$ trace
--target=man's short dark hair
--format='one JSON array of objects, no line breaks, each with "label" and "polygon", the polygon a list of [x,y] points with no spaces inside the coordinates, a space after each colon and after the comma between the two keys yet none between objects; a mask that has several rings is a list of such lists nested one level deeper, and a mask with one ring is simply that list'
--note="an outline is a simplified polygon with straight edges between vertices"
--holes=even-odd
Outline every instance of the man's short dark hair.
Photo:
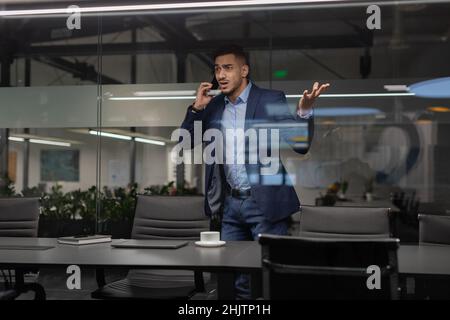
[{"label": "man's short dark hair", "polygon": [[222,56],[228,54],[233,54],[238,58],[243,60],[243,63],[249,66],[249,57],[248,55],[241,46],[233,44],[231,44],[218,48],[213,54],[214,61],[217,57]]}]

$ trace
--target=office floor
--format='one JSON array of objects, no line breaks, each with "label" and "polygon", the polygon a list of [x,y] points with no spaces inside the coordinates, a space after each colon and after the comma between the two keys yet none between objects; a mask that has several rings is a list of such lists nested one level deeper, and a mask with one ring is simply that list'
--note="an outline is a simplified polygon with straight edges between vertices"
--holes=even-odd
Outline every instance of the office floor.
[{"label": "office floor", "polygon": [[[45,269],[40,271],[39,278],[39,282],[45,287],[47,300],[93,300],[91,297],[91,292],[97,289],[94,271],[82,271],[82,280],[81,289],[77,290],[70,290],[66,288],[66,283],[68,275],[63,270],[53,269]],[[407,295],[402,299],[411,300],[421,300],[450,299],[450,294],[448,290],[449,286],[448,280],[443,281],[438,279],[429,279],[425,280],[418,280],[411,283],[407,280],[406,287]],[[217,284],[213,277],[209,283],[206,283],[206,292],[198,293],[192,297],[192,300],[217,300]],[[107,282],[118,280],[126,276],[126,271],[107,270],[106,275]],[[33,293],[26,293],[18,297],[17,300],[31,300],[35,297]],[[28,282],[35,281],[35,277],[29,277],[24,281]],[[4,289],[3,278],[0,281],[0,290]]]},{"label": "office floor", "polygon": [[[46,290],[47,300],[92,300],[90,293],[98,288],[95,278],[95,271],[91,270],[82,270],[82,276],[81,289],[73,290],[67,289],[66,283],[68,276],[63,269],[42,269],[39,273],[38,282],[42,284]],[[192,298],[192,300],[214,300],[217,298],[216,291],[216,283],[213,278],[210,282],[205,284],[206,288],[205,292],[195,294]],[[107,283],[120,279],[126,276],[127,272],[126,270],[106,270],[106,279]],[[33,293],[27,293],[22,295],[16,300],[31,300],[35,297]],[[26,278],[25,282],[34,281],[35,277],[31,276]],[[0,289],[3,288],[3,283],[0,283]]]}]

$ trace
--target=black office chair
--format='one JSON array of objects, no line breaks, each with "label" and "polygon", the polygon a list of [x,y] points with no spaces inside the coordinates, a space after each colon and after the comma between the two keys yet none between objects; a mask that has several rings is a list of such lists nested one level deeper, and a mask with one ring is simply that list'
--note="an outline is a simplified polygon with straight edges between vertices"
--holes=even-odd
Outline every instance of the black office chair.
[{"label": "black office chair", "polygon": [[[261,234],[258,242],[262,245],[263,287],[263,295],[265,299],[281,299],[286,300],[311,299],[399,299],[398,278],[397,250],[399,246],[399,240],[391,238],[377,239],[307,238]],[[373,274],[367,272],[367,268],[374,265],[379,266],[381,288],[369,290],[367,283],[373,284],[372,279],[368,278]]]},{"label": "black office chair", "polygon": [[419,242],[423,243],[450,244],[450,216],[443,215],[439,215],[419,214],[418,218],[419,220]]},{"label": "black office chair", "polygon": [[[420,214],[418,215],[419,223],[419,241],[420,245],[450,245],[450,216],[442,215]],[[450,297],[450,282],[448,279],[440,278],[415,278],[415,290],[416,298],[425,299],[444,299],[448,300]]]},{"label": "black office chair", "polygon": [[301,206],[300,215],[300,230],[298,236],[305,237],[315,237],[322,238],[326,237],[337,238],[359,238],[363,239],[372,238],[387,238],[395,236],[394,220],[391,214],[390,208],[350,207],[307,206],[306,206]]},{"label": "black office chair", "polygon": [[[138,195],[132,234],[132,239],[160,239],[199,240],[200,232],[209,230],[209,222],[204,213],[204,197],[174,196],[152,196]],[[190,299],[195,293],[204,291],[205,283],[202,273],[186,270],[130,270],[126,278],[106,285],[93,292],[92,297],[98,299]]]},{"label": "black office chair", "polygon": [[0,201],[0,237],[37,237],[38,233],[39,211],[39,198],[2,198]]},{"label": "black office chair", "polygon": [[[0,237],[37,237],[38,233],[39,212],[39,198],[2,198],[0,201]],[[39,284],[35,283],[24,284],[24,273],[37,270],[14,269],[14,275],[15,281],[11,281],[5,274],[11,274],[11,270],[0,270],[4,278],[5,290],[0,293],[0,300],[9,300],[14,299],[26,292],[31,291],[35,292],[35,299],[40,300],[45,299],[45,291]]]}]

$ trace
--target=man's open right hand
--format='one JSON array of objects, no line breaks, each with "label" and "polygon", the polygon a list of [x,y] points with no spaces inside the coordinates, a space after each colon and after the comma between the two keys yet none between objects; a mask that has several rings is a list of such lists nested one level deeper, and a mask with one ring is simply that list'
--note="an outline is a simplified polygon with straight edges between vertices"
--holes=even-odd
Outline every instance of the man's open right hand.
[{"label": "man's open right hand", "polygon": [[195,104],[194,102],[193,106],[193,110],[199,111],[203,110],[210,101],[211,101],[212,97],[207,95],[208,91],[212,88],[212,83],[203,82],[205,83],[201,83],[197,91]]}]

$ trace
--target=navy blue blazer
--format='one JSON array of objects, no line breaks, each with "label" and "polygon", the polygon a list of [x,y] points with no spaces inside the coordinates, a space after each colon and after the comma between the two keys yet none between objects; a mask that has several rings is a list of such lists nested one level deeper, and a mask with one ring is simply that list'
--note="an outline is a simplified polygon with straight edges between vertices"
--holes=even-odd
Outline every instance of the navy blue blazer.
[{"label": "navy blue blazer", "polygon": [[[284,92],[259,88],[253,84],[248,99],[245,120],[245,130],[250,129],[254,123],[267,123],[276,124],[281,123],[280,129],[280,137],[292,147],[294,151],[304,154],[308,151],[314,133],[314,122],[312,117],[307,120],[293,115],[288,106]],[[260,175],[261,166],[258,158],[258,164],[250,164],[246,160],[246,167],[247,175],[253,175],[253,178],[249,179],[251,186],[251,193],[265,217],[272,222],[284,219],[299,210],[300,202],[280,159],[279,160],[279,172],[285,177],[282,184],[271,185],[263,182],[269,180],[262,177],[254,180],[254,175]],[[225,194],[225,186],[226,182],[223,173],[222,165],[214,163],[205,165],[205,214],[209,216],[222,213]],[[191,135],[191,146],[194,147],[194,121],[201,121],[203,131],[214,128],[221,131],[221,121],[225,105],[223,93],[213,98],[203,111],[193,112],[192,106],[189,107],[181,127],[189,131]],[[298,135],[294,126],[299,123],[307,123],[308,129],[308,144],[300,147],[289,138]],[[301,135],[305,129],[303,126]]]}]

